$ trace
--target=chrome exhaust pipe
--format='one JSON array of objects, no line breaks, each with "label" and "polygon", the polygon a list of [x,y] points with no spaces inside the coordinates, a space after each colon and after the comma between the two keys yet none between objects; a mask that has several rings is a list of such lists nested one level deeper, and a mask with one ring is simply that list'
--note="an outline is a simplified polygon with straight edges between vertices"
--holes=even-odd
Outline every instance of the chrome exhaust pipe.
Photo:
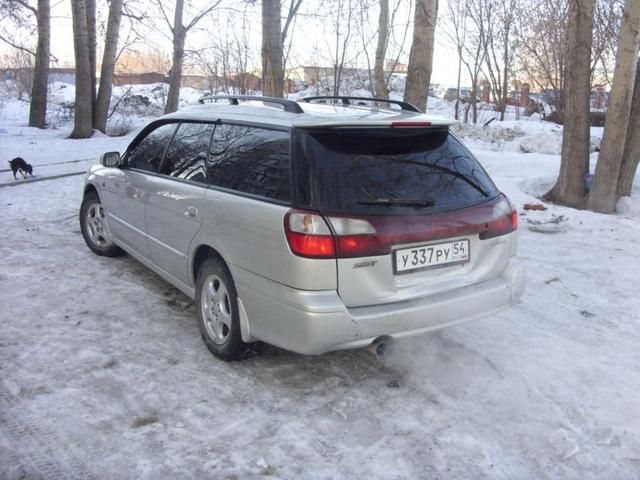
[{"label": "chrome exhaust pipe", "polygon": [[393,346],[393,338],[389,336],[380,336],[373,340],[373,341],[367,348],[367,350],[376,356],[382,358],[387,356],[391,353]]}]

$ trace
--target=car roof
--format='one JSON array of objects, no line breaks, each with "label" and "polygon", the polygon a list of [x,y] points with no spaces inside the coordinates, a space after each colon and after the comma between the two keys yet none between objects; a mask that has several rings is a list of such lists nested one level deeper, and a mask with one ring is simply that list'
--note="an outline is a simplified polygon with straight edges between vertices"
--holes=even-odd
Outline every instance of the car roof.
[{"label": "car roof", "polygon": [[222,103],[212,103],[193,105],[174,113],[163,116],[161,119],[167,119],[191,121],[212,121],[221,120],[267,124],[279,127],[290,127],[313,128],[347,126],[390,126],[395,122],[410,122],[429,123],[433,126],[447,127],[457,122],[452,120],[410,111],[376,106],[352,104],[350,105],[298,102],[302,113],[294,113],[282,110],[281,106],[257,101],[248,101],[237,105]]}]

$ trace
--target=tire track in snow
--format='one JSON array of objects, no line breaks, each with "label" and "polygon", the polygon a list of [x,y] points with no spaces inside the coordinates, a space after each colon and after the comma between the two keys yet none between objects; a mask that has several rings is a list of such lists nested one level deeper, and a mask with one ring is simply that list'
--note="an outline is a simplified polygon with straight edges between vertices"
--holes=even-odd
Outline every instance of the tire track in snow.
[{"label": "tire track in snow", "polygon": [[12,187],[22,185],[44,181],[58,179],[72,176],[76,176],[86,174],[86,170],[81,171],[66,173],[61,174],[30,178],[11,182],[3,183],[0,184],[0,188],[8,187]]},{"label": "tire track in snow", "polygon": [[[82,159],[70,160],[58,162],[45,163],[34,165],[36,167],[51,166],[67,164],[85,162],[85,161],[96,160],[93,158],[86,158]],[[0,173],[13,171],[10,169],[0,169]]]},{"label": "tire track in snow", "polygon": [[77,450],[70,440],[57,435],[54,430],[46,426],[45,421],[26,409],[18,401],[22,389],[12,381],[4,380],[0,385],[0,434],[7,439],[9,444],[16,447],[10,455],[14,467],[22,467],[28,478],[34,472],[49,480],[65,479],[82,480],[96,478],[73,452]]}]

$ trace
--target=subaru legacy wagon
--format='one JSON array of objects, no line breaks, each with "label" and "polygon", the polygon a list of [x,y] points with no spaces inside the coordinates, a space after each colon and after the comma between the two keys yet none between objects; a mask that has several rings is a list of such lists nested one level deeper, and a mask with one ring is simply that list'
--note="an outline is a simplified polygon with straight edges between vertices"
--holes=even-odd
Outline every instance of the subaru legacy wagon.
[{"label": "subaru legacy wagon", "polygon": [[427,116],[406,102],[348,97],[316,97],[295,101],[263,97],[203,97],[201,104],[157,119],[144,128],[123,154],[108,152],[88,171],[80,213],[81,230],[88,247],[98,255],[115,256],[125,251],[196,301],[200,333],[210,352],[226,361],[246,357],[253,342],[262,341],[305,355],[375,345],[394,338],[422,333],[496,313],[516,303],[524,288],[524,270],[516,257],[517,211],[470,152],[448,129],[452,122]]}]

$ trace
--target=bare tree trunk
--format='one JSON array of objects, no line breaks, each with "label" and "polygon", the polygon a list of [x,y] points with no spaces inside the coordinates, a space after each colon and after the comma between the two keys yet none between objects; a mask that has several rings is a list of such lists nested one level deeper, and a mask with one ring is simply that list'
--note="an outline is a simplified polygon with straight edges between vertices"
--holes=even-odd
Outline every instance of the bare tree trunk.
[{"label": "bare tree trunk", "polygon": [[375,56],[374,71],[373,73],[375,86],[375,97],[388,99],[387,84],[385,78],[384,67],[389,31],[389,0],[379,0],[380,6],[380,12],[378,26],[378,35],[376,52]]},{"label": "bare tree trunk", "polygon": [[176,0],[176,5],[174,14],[173,35],[173,49],[172,66],[169,81],[169,88],[165,110],[165,114],[177,111],[179,104],[179,98],[183,63],[184,59],[184,48],[186,37],[186,30],[183,24],[183,20],[184,0]]},{"label": "bare tree trunk", "polygon": [[633,97],[630,116],[621,169],[618,181],[617,193],[617,197],[630,196],[635,176],[640,159],[640,61],[637,61],[636,74]]},{"label": "bare tree trunk", "polygon": [[422,111],[426,111],[428,92],[432,70],[434,44],[438,2],[434,0],[416,0],[414,20],[414,31],[413,40],[410,52],[406,85],[404,97],[404,101],[414,104]]},{"label": "bare tree trunk", "polygon": [[546,200],[577,208],[583,207],[586,193],[585,178],[589,168],[589,153],[590,127],[589,122],[590,72],[590,59],[592,39],[594,0],[571,0],[567,36],[567,56],[565,86],[566,91],[564,109],[566,119],[571,119],[564,124],[562,158],[559,177],[555,185],[545,196]]},{"label": "bare tree trunk", "polygon": [[503,80],[502,91],[500,97],[500,121],[504,121],[505,117],[507,103],[508,91],[508,80],[509,58],[509,51],[508,34],[508,30],[505,35],[503,63]]},{"label": "bare tree trunk", "polygon": [[86,0],[87,30],[87,36],[89,57],[91,84],[91,94],[92,108],[95,107],[97,82],[96,77],[97,68],[96,51],[97,47],[96,18],[96,4],[95,0]]},{"label": "bare tree trunk", "polygon": [[615,212],[618,182],[625,148],[625,140],[628,129],[636,64],[640,43],[640,0],[626,0],[623,19],[618,41],[613,83],[609,98],[609,105],[601,149],[595,173],[593,187],[588,198],[587,207],[594,211],[604,213],[611,213]]},{"label": "bare tree trunk", "polygon": [[161,12],[164,19],[171,30],[173,42],[172,66],[170,71],[169,88],[167,96],[167,102],[165,106],[165,113],[171,113],[177,111],[179,104],[180,90],[185,51],[185,45],[187,33],[216,8],[220,4],[222,0],[213,0],[204,5],[202,9],[184,26],[184,0],[176,0],[173,23],[169,20],[169,16],[165,8],[165,4],[171,4],[163,0],[156,0],[156,4]]},{"label": "bare tree trunk", "polygon": [[[455,103],[455,114],[454,116],[455,120],[459,120],[460,92],[461,86],[462,64],[462,48],[458,48],[458,63],[457,86],[457,91]],[[465,122],[466,124],[466,119]]]},{"label": "bare tree trunk", "polygon": [[108,19],[103,57],[101,68],[100,83],[97,97],[93,114],[93,127],[105,133],[109,106],[112,92],[112,83],[116,60],[123,0],[111,0]]},{"label": "bare tree trunk", "polygon": [[72,0],[71,4],[72,8],[72,16],[74,40],[74,52],[76,68],[76,84],[74,118],[74,128],[69,138],[88,138],[93,134],[92,123],[92,110],[90,60],[88,40],[87,15],[87,5],[86,0]]},{"label": "bare tree trunk", "polygon": [[283,97],[284,87],[283,56],[283,50],[281,24],[281,9],[280,0],[262,0],[262,72],[263,80],[262,84],[263,96]]},{"label": "bare tree trunk", "polygon": [[47,96],[50,53],[50,4],[49,0],[38,0],[37,17],[38,40],[36,49],[33,84],[32,88],[29,121],[29,126],[33,127],[44,128],[46,124]]},{"label": "bare tree trunk", "polygon": [[292,44],[292,42],[286,43],[289,36],[290,29],[292,30],[295,24],[295,18],[303,0],[291,0],[289,10],[285,22],[285,24],[282,29],[282,35],[281,35],[283,51],[283,59],[282,63],[283,69],[283,79],[284,77],[287,63]]},{"label": "bare tree trunk", "polygon": [[478,118],[477,99],[477,77],[474,82],[474,86],[472,87],[471,94],[471,98],[470,100],[472,109],[473,117],[473,124],[476,125],[477,123]]}]

